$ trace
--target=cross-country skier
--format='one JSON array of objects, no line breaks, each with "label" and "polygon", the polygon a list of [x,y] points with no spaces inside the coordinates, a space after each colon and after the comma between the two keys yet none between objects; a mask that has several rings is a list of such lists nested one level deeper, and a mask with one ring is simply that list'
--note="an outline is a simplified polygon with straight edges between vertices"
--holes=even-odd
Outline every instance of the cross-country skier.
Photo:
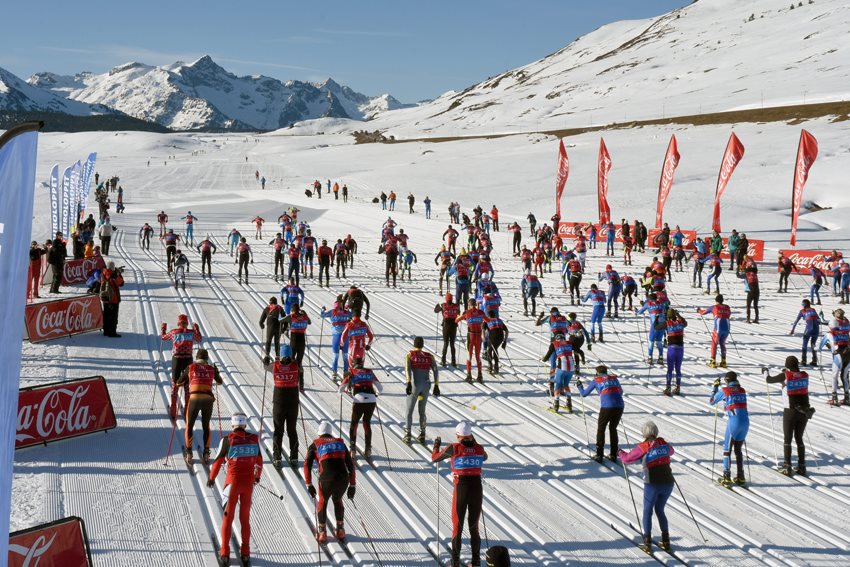
[{"label": "cross-country skier", "polygon": [[[211,240],[209,234],[207,237],[198,244],[196,248],[201,255],[202,267],[202,277],[204,277],[207,272],[211,278],[211,255],[217,253],[217,247]],[[206,266],[206,273],[204,269],[204,268]]]},{"label": "cross-country skier", "polygon": [[581,262],[576,259],[570,259],[569,261],[563,262],[562,273],[565,291],[569,285],[570,301],[571,305],[574,305],[581,300],[580,284],[583,276],[583,270]]},{"label": "cross-country skier", "polygon": [[377,395],[383,392],[383,387],[371,368],[364,368],[363,358],[354,358],[351,367],[340,384],[338,390],[340,394],[347,391],[352,398],[352,412],[349,433],[349,438],[352,444],[352,452],[356,452],[356,444],[358,424],[362,420],[365,439],[365,445],[363,453],[366,458],[371,458],[371,443],[372,439],[371,420],[377,405]]},{"label": "cross-country skier", "polygon": [[296,466],[299,447],[297,424],[300,408],[299,396],[300,392],[300,378],[303,374],[299,365],[293,358],[293,352],[290,345],[283,345],[273,363],[265,362],[265,369],[272,373],[274,382],[273,403],[273,465],[279,469],[282,464],[282,440],[285,429],[289,443],[289,463],[292,468]]},{"label": "cross-country skier", "polygon": [[259,445],[259,440],[256,434],[247,432],[247,416],[242,413],[234,413],[231,418],[232,432],[222,439],[216,458],[212,465],[207,483],[207,487],[213,487],[217,476],[226,460],[227,466],[224,491],[230,489],[224,512],[221,531],[221,547],[219,561],[220,566],[229,566],[229,555],[233,521],[235,517],[237,504],[240,504],[239,521],[241,529],[241,538],[240,559],[246,566],[250,561],[250,510],[254,485],[260,482],[263,460]]},{"label": "cross-country skier", "polygon": [[174,272],[174,286],[176,290],[180,284],[185,291],[186,274],[189,272],[190,263],[188,257],[178,249],[173,256]]},{"label": "cross-country skier", "polygon": [[743,454],[742,449],[749,427],[749,421],[746,392],[739,382],[736,372],[730,371],[725,374],[726,386],[721,388],[721,381],[719,377],[714,381],[710,404],[714,405],[722,400],[727,417],[727,425],[724,437],[723,460],[723,476],[718,479],[719,483],[729,487],[732,483],[730,453],[734,450],[737,466],[737,474],[734,483],[742,487],[745,483]]},{"label": "cross-country skier", "polygon": [[[180,314],[177,319],[177,327],[169,331],[165,322],[161,323],[161,332],[160,337],[162,341],[172,341],[172,387],[170,416],[172,420],[176,420],[177,412],[177,396],[178,390],[177,381],[184,369],[188,367],[192,362],[193,343],[201,343],[202,337],[197,323],[193,324],[192,330],[188,328],[188,315]],[[184,384],[185,403],[183,407],[188,407],[189,393],[188,384]]]},{"label": "cross-country skier", "polygon": [[456,320],[460,313],[460,308],[458,304],[453,302],[453,297],[451,293],[446,293],[444,303],[435,305],[434,313],[440,313],[442,317],[441,321],[441,325],[443,341],[442,355],[440,364],[445,367],[447,350],[451,349],[451,365],[456,368],[456,350],[455,345],[458,325]]},{"label": "cross-country skier", "polygon": [[634,278],[628,274],[624,274],[621,278],[623,286],[621,310],[626,310],[626,300],[628,300],[628,310],[630,311],[634,309],[633,304],[633,299],[637,297],[638,285]]},{"label": "cross-country skier", "polygon": [[[781,384],[783,397],[785,404],[783,411],[783,433],[784,437],[783,450],[784,461],[780,472],[788,476],[795,474],[806,476],[806,469],[804,435],[806,426],[808,421],[814,413],[814,409],[810,407],[809,392],[809,377],[806,372],[800,370],[798,359],[794,356],[788,356],[785,361],[785,365],[781,373],[770,377],[768,367],[762,367],[762,371],[766,376],[766,383],[771,384]],[[797,446],[798,465],[792,470],[791,463],[792,445],[791,447],[792,436]]]},{"label": "cross-country skier", "polygon": [[160,237],[166,234],[166,226],[168,222],[168,216],[163,210],[157,216],[157,221],[160,227]]},{"label": "cross-country skier", "polygon": [[491,374],[499,374],[499,360],[498,348],[501,347],[505,353],[508,342],[509,330],[504,321],[500,319],[496,311],[485,312],[484,322],[485,336],[484,340],[485,346],[485,358],[488,362],[488,372]]},{"label": "cross-country skier", "polygon": [[139,239],[141,247],[147,250],[151,249],[150,248],[150,240],[154,230],[150,225],[146,222],[140,230],[139,233]]},{"label": "cross-country skier", "polygon": [[184,458],[189,466],[192,466],[193,454],[193,439],[195,422],[199,413],[201,414],[204,448],[202,457],[204,464],[208,464],[210,457],[210,425],[215,399],[213,392],[213,383],[222,384],[222,379],[217,368],[209,363],[207,349],[199,348],[196,353],[196,361],[188,365],[182,372],[177,381],[177,386],[188,386],[189,392],[189,401],[185,412],[186,424]]},{"label": "cross-country skier", "polygon": [[663,364],[663,356],[664,352],[662,344],[666,330],[665,313],[665,305],[658,300],[657,294],[653,292],[640,308],[635,311],[635,315],[647,313],[649,317],[648,342],[647,355],[647,364],[653,365],[653,350],[657,345],[658,351],[657,365]]},{"label": "cross-country skier", "polygon": [[294,242],[288,247],[287,253],[289,260],[287,276],[287,279],[295,279],[297,285],[300,281],[300,260],[301,252]]},{"label": "cross-country skier", "polygon": [[470,533],[471,565],[480,566],[480,551],[481,541],[478,523],[482,513],[483,495],[482,472],[483,464],[487,459],[487,454],[483,447],[477,443],[473,435],[472,426],[464,421],[457,424],[455,431],[458,442],[446,445],[441,451],[441,439],[436,437],[432,451],[431,462],[438,462],[450,458],[454,489],[452,501],[452,546],[451,551],[452,567],[459,567],[462,535],[464,519],[468,516],[468,525]]},{"label": "cross-country skier", "polygon": [[710,296],[711,290],[711,283],[713,279],[716,287],[716,293],[719,293],[719,279],[722,273],[722,261],[718,252],[717,254],[712,253],[701,260],[699,262],[708,266],[710,271],[706,280],[706,289],[705,294]]},{"label": "cross-country skier", "polygon": [[424,338],[417,336],[413,342],[413,350],[409,351],[405,360],[406,390],[406,424],[403,442],[409,445],[412,441],[411,433],[414,408],[418,405],[419,423],[420,428],[417,440],[421,443],[425,443],[426,437],[426,407],[431,387],[430,377],[432,373],[434,377],[433,396],[440,397],[438,369],[434,356],[429,353],[423,351],[424,345]]},{"label": "cross-country skier", "polygon": [[172,272],[174,255],[177,249],[177,244],[180,240],[180,236],[174,233],[173,229],[169,229],[167,233],[160,237],[160,241],[164,242],[166,251],[167,271],[170,275]]},{"label": "cross-country skier", "polygon": [[283,308],[279,305],[276,297],[270,297],[268,304],[262,311],[259,321],[259,325],[261,329],[265,329],[266,334],[264,364],[268,365],[272,362],[270,356],[272,342],[274,342],[274,352],[280,352],[280,342],[281,328],[280,321],[284,315]]},{"label": "cross-country skier", "polygon": [[306,347],[306,336],[307,328],[312,322],[308,315],[304,312],[298,304],[292,304],[290,313],[281,319],[284,331],[288,330],[294,358],[299,367],[299,385],[303,393],[304,388],[304,380],[303,363]]},{"label": "cross-country skier", "polygon": [[471,271],[471,261],[464,248],[461,248],[460,252],[455,260],[454,264],[448,273],[455,276],[455,296],[460,304],[466,305],[469,300],[470,295]]},{"label": "cross-country skier", "polygon": [[197,216],[192,215],[191,211],[188,211],[186,216],[180,218],[185,221],[185,239],[190,245],[194,245],[193,234],[193,229],[194,221],[198,220]]},{"label": "cross-country skier", "polygon": [[446,289],[449,289],[449,271],[452,265],[455,255],[448,250],[445,244],[443,244],[434,259],[434,263],[439,266],[440,270],[439,283],[439,293],[443,294],[443,282],[445,278]]},{"label": "cross-country skier", "polygon": [[415,253],[404,247],[400,255],[400,260],[402,263],[401,272],[401,276],[402,282],[404,279],[405,271],[406,271],[409,283],[411,280],[411,265],[414,263],[418,263],[418,261]]},{"label": "cross-country skier", "polygon": [[520,246],[522,235],[522,228],[515,222],[508,226],[508,230],[512,233],[512,252],[514,256],[520,256]]},{"label": "cross-country skier", "polygon": [[576,384],[583,398],[596,390],[600,397],[600,408],[598,416],[596,443],[596,453],[594,460],[601,463],[603,459],[606,427],[609,431],[610,445],[609,461],[616,462],[618,453],[618,435],[617,428],[622,417],[624,409],[624,404],[622,388],[617,376],[610,373],[605,365],[598,365],[596,369],[596,377],[584,388],[580,379],[577,379]]},{"label": "cross-country skier", "polygon": [[290,277],[287,285],[280,289],[280,293],[281,301],[283,302],[286,315],[289,315],[294,305],[298,305],[299,307],[303,307],[305,295],[302,289],[298,286],[294,277]]},{"label": "cross-country skier", "polygon": [[[731,311],[728,305],[723,303],[724,299],[722,295],[718,294],[715,299],[716,302],[714,306],[703,308],[697,308],[696,311],[701,315],[713,314],[714,318],[713,328],[711,336],[712,340],[710,361],[709,366],[713,368],[720,367],[726,368],[726,341],[730,333],[730,319]],[[716,363],[716,354],[718,345],[722,354],[720,363]]]},{"label": "cross-country skier", "polygon": [[484,322],[484,313],[478,307],[474,299],[470,299],[466,310],[455,319],[458,324],[465,319],[467,326],[467,336],[466,340],[467,356],[466,366],[467,372],[466,382],[472,383],[472,360],[474,355],[477,366],[477,378],[478,382],[483,383],[481,363],[482,329]]},{"label": "cross-country skier", "polygon": [[[326,240],[322,240],[322,243],[317,252],[319,267],[319,273],[318,282],[320,287],[322,287],[322,277],[324,273],[326,287],[329,287],[329,272],[333,259],[333,251]],[[343,250],[345,246],[342,246],[340,240],[340,244]]]},{"label": "cross-country skier", "polygon": [[543,363],[549,361],[553,356],[555,360],[554,372],[550,375],[550,391],[553,401],[553,408],[555,412],[559,412],[560,399],[563,394],[566,398],[566,407],[568,412],[572,413],[571,391],[569,385],[575,371],[575,363],[572,345],[566,338],[564,333],[558,332],[554,337],[542,359]]},{"label": "cross-country skier", "polygon": [[242,237],[236,251],[237,251],[238,275],[238,281],[241,285],[242,281],[243,268],[244,269],[245,279],[245,283],[248,284],[248,275],[249,277],[248,269],[249,257],[250,259],[250,263],[253,264],[253,253],[249,244],[247,244],[246,239]]},{"label": "cross-country skier", "polygon": [[331,326],[333,360],[332,365],[332,377],[335,383],[339,380],[338,371],[338,365],[340,350],[343,354],[343,365],[344,373],[347,373],[349,368],[348,355],[348,343],[341,341],[342,334],[346,327],[352,316],[351,311],[345,308],[342,296],[338,296],[331,310],[327,312],[323,306],[320,315],[320,317],[329,319]]},{"label": "cross-country skier", "polygon": [[370,305],[368,298],[363,291],[359,289],[356,283],[352,283],[344,298],[344,305],[350,308],[353,314],[361,315],[364,304],[366,308],[364,319],[368,321],[369,317]]},{"label": "cross-country skier", "polygon": [[591,284],[590,289],[586,295],[581,300],[585,302],[591,301],[593,307],[591,315],[591,338],[592,342],[596,342],[596,333],[597,327],[599,332],[599,342],[604,344],[604,339],[603,320],[605,312],[606,297],[604,291],[598,289],[597,284]]},{"label": "cross-country skier", "polygon": [[[541,311],[535,323],[536,326],[541,326],[545,320],[549,327],[550,333],[549,341],[550,346],[556,335],[561,334],[566,334],[568,323],[567,318],[559,313],[559,309],[553,306],[547,319],[545,312]],[[553,353],[548,359],[550,363],[550,371],[554,373],[556,359]]]},{"label": "cross-country skier", "polygon": [[317,239],[312,234],[311,230],[307,229],[304,237],[302,241],[303,245],[302,250],[303,254],[302,273],[305,277],[308,275],[307,270],[309,266],[309,278],[314,278],[314,258],[315,250],[317,247]]},{"label": "cross-country skier", "polygon": [[641,429],[644,440],[636,445],[630,452],[620,451],[619,456],[623,465],[641,463],[643,468],[644,488],[644,502],[642,522],[643,534],[641,549],[647,553],[651,552],[652,541],[651,534],[653,511],[657,515],[661,534],[660,549],[670,552],[669,526],[665,510],[667,501],[672,493],[675,483],[670,465],[670,458],[675,452],[673,447],[658,435],[657,424],[648,420]]},{"label": "cross-country skier", "polygon": [[349,366],[355,358],[365,359],[365,355],[366,351],[370,350],[372,342],[374,341],[374,336],[368,324],[360,318],[360,311],[352,307],[352,318],[346,325],[340,338],[342,345],[347,345]]},{"label": "cross-country skier", "polygon": [[826,279],[825,273],[818,267],[814,265],[810,267],[810,273],[812,277],[812,284],[810,288],[810,301],[814,303],[815,296],[817,296],[817,305],[821,305],[821,300],[819,291]]},{"label": "cross-country skier", "polygon": [[351,454],[342,439],[332,435],[333,427],[326,421],[322,421],[318,428],[318,436],[308,448],[304,464],[304,480],[311,497],[315,499],[318,493],[312,483],[312,470],[314,462],[318,462],[319,469],[317,519],[318,524],[316,537],[319,543],[323,544],[327,542],[326,520],[328,503],[333,501],[336,520],[336,537],[339,542],[345,541],[343,496],[347,493],[348,499],[353,499],[356,492],[356,471]]},{"label": "cross-country skier", "polygon": [[605,272],[599,275],[599,281],[605,279],[609,285],[607,297],[607,316],[611,318],[612,302],[613,304],[614,317],[618,317],[618,312],[619,306],[618,299],[622,290],[622,283],[619,275],[617,271],[613,269],[611,264],[607,264]]},{"label": "cross-country skier", "polygon": [[331,266],[333,267],[336,261],[336,280],[340,279],[340,270],[342,273],[342,279],[346,278],[346,269],[349,263],[349,258],[352,254],[342,239],[338,239],[332,250]]},{"label": "cross-country skier", "polygon": [[531,303],[532,318],[536,313],[536,297],[544,298],[542,285],[537,276],[530,272],[527,268],[520,284],[523,299],[524,315],[529,317],[528,306],[529,299]]},{"label": "cross-country skier", "polygon": [[789,258],[780,253],[777,261],[779,272],[779,286],[778,293],[788,293],[788,281],[792,270],[799,272],[798,268],[793,263]]},{"label": "cross-country skier", "polygon": [[231,258],[234,254],[234,251],[237,247],[240,242],[242,237],[240,232],[234,227],[228,234],[227,239],[229,246],[229,251]]},{"label": "cross-country skier", "polygon": [[[666,314],[666,320],[659,320],[654,324],[657,331],[667,332],[667,363],[666,386],[663,393],[666,395],[680,395],[680,391],[682,374],[681,369],[684,353],[684,335],[688,322],[674,309],[668,308]],[[671,392],[671,386],[672,378],[674,371],[676,375],[676,383]]]},{"label": "cross-country skier", "polygon": [[286,246],[286,242],[283,238],[281,232],[277,233],[275,238],[269,241],[269,246],[273,246],[274,254],[273,260],[274,266],[274,280],[278,282],[278,273],[283,274],[284,272],[284,265],[283,256]]},{"label": "cross-country skier", "polygon": [[614,256],[614,245],[616,234],[616,227],[611,221],[601,226],[601,230],[605,231],[606,237],[606,256]]},{"label": "cross-country skier", "polygon": [[839,404],[837,391],[840,382],[844,390],[844,405],[850,405],[850,391],[848,381],[848,373],[850,373],[850,320],[846,319],[844,309],[838,308],[832,312],[833,318],[828,325],[829,330],[820,341],[819,350],[823,350],[828,343],[832,349],[832,366],[833,388],[831,398],[828,403],[834,406]]},{"label": "cross-country skier", "polygon": [[255,224],[255,240],[262,240],[262,227],[265,220],[258,215],[253,218],[251,222]]},{"label": "cross-country skier", "polygon": [[[757,265],[753,262],[748,262],[743,272],[740,271],[736,272],[737,277],[744,280],[744,287],[747,294],[746,305],[746,322],[759,324],[759,305],[758,305],[760,294],[758,271]],[[754,319],[751,319],[751,310],[754,315]]]},{"label": "cross-country skier", "polygon": [[591,337],[582,323],[578,321],[576,313],[569,313],[567,317],[568,321],[568,326],[566,332],[568,339],[572,346],[575,362],[575,375],[580,374],[580,367],[586,363],[585,354],[581,347],[587,342],[588,344],[588,350],[592,351]]},{"label": "cross-country skier", "polygon": [[707,247],[704,240],[697,238],[693,243],[693,250],[690,256],[686,259],[686,263],[692,259],[694,260],[692,287],[697,287],[702,288],[703,279],[702,277],[704,266],[704,261],[707,255]]},{"label": "cross-country skier", "polygon": [[799,321],[802,319],[805,325],[802,342],[802,366],[807,365],[807,347],[811,346],[812,358],[811,366],[817,366],[816,344],[820,334],[820,326],[823,322],[820,316],[811,305],[810,300],[804,299],[802,302],[802,308],[799,312],[793,324],[789,335],[793,335]]}]

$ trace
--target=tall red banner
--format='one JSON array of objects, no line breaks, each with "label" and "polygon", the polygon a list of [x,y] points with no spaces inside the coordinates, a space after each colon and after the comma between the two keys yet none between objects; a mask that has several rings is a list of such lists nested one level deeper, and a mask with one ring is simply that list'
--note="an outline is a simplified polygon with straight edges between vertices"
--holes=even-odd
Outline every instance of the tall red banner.
[{"label": "tall red banner", "polygon": [[745,149],[743,145],[733,132],[730,136],[721,164],[717,183],[712,224],[713,231],[721,232],[720,215],[720,199],[735,169],[745,153]]},{"label": "tall red banner", "polygon": [[680,160],[680,156],[675,135],[672,135],[667,150],[663,164],[659,187],[656,216],[656,228],[661,229],[663,224],[662,222],[663,210],[665,204],[673,183],[674,174]]},{"label": "tall red banner", "polygon": [[556,201],[555,206],[556,214],[560,217],[560,205],[561,199],[569,173],[569,161],[564,144],[561,138],[559,148],[559,153],[557,173],[556,184]]},{"label": "tall red banner", "polygon": [[796,234],[799,214],[802,202],[802,194],[811,167],[818,155],[818,147],[817,140],[807,130],[802,130],[797,154],[794,175],[792,193],[792,222],[790,243],[791,247],[796,245]]},{"label": "tall red banner", "polygon": [[607,199],[608,191],[608,174],[612,166],[612,162],[603,138],[600,138],[600,144],[598,160],[598,201],[599,223],[604,224],[610,222],[610,210]]},{"label": "tall red banner", "polygon": [[68,517],[60,520],[11,533],[9,539],[8,567],[88,567],[92,565],[91,557],[85,525],[80,517]]},{"label": "tall red banner", "polygon": [[20,389],[18,399],[17,427],[15,441],[15,450],[26,447],[115,428],[117,424],[106,383],[102,375],[86,378],[60,382]]},{"label": "tall red banner", "polygon": [[101,301],[97,295],[86,295],[45,302],[27,304],[24,315],[27,335],[31,343],[35,343],[57,338],[98,330],[103,327],[103,317]]}]

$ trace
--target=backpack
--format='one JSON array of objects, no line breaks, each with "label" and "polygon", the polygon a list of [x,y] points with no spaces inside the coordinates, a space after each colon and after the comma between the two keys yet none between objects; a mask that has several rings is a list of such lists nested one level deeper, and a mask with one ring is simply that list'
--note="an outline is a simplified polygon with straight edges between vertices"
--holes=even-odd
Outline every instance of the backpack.
[{"label": "backpack", "polygon": [[486,563],[488,567],[510,567],[510,558],[508,549],[503,546],[492,546],[487,551],[485,557]]},{"label": "backpack", "polygon": [[111,302],[113,298],[113,289],[108,280],[104,280],[101,276],[100,298],[103,302]]}]

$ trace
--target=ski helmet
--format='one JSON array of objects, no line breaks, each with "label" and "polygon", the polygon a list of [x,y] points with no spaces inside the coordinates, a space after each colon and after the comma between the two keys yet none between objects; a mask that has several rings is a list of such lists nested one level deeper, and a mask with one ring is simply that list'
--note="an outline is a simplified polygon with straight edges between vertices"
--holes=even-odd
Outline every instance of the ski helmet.
[{"label": "ski helmet", "polygon": [[280,347],[279,354],[281,358],[285,358],[292,359],[293,351],[290,345],[285,344]]},{"label": "ski helmet", "polygon": [[244,429],[247,425],[248,420],[246,414],[239,412],[241,413],[234,413],[231,417],[231,426],[234,428],[242,428]]},{"label": "ski helmet", "polygon": [[277,298],[273,296],[269,300],[269,304],[272,305],[277,305]]},{"label": "ski helmet", "polygon": [[203,348],[199,348],[196,353],[196,360],[199,360],[208,361],[209,357],[208,352],[207,350]]},{"label": "ski helmet", "polygon": [[573,312],[572,312],[568,314],[568,319],[570,320],[574,320],[577,318],[577,314]]},{"label": "ski helmet", "polygon": [[559,312],[558,308],[553,306],[550,310],[550,313],[555,315],[559,314]]},{"label": "ski helmet", "polygon": [[455,428],[456,436],[460,438],[467,438],[472,437],[472,427],[470,423],[465,421],[460,421]]},{"label": "ski helmet", "polygon": [[178,327],[179,326],[187,326],[189,321],[188,316],[185,314],[179,314],[177,318]]},{"label": "ski helmet", "polygon": [[725,374],[725,379],[727,383],[736,382],[737,382],[738,378],[738,375],[734,371],[730,371]]},{"label": "ski helmet", "polygon": [[715,299],[716,303],[723,303],[724,299],[723,295],[722,294],[718,294]]},{"label": "ski helmet", "polygon": [[319,436],[330,435],[332,434],[333,428],[331,424],[327,421],[322,421],[318,427],[317,432]]},{"label": "ski helmet", "polygon": [[792,371],[799,371],[799,361],[796,356],[792,356],[787,357],[785,361],[785,368]]}]

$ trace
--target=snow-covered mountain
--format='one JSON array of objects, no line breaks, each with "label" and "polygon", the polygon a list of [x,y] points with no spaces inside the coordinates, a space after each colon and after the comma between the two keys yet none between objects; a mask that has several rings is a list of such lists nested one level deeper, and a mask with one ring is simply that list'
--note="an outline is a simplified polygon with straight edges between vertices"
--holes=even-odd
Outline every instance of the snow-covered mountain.
[{"label": "snow-covered mountain", "polygon": [[238,77],[219,66],[207,55],[190,64],[179,62],[170,65],[158,67],[133,62],[116,67],[104,74],[81,73],[72,77],[39,72],[28,79],[29,84],[76,101],[106,105],[130,115],[178,130],[211,129],[242,130],[270,130],[286,127],[303,120],[325,117],[346,118],[365,120],[371,118],[376,112],[405,107],[390,95],[368,97],[330,79],[320,84],[297,81],[285,81],[260,75]]},{"label": "snow-covered mountain", "polygon": [[4,69],[0,68],[0,111],[24,112],[39,111],[55,112],[77,116],[85,116],[95,114],[117,114],[108,108],[67,99],[56,93],[31,85]]},{"label": "snow-covered mountain", "polygon": [[850,100],[850,44],[846,38],[850,23],[850,5],[844,0],[764,0],[745,2],[738,0],[700,0],[654,19],[613,22],[573,41],[568,46],[534,63],[497,75],[458,92],[448,92],[426,105],[377,116],[369,128],[385,128],[397,136],[479,134],[568,128],[796,104]]}]

